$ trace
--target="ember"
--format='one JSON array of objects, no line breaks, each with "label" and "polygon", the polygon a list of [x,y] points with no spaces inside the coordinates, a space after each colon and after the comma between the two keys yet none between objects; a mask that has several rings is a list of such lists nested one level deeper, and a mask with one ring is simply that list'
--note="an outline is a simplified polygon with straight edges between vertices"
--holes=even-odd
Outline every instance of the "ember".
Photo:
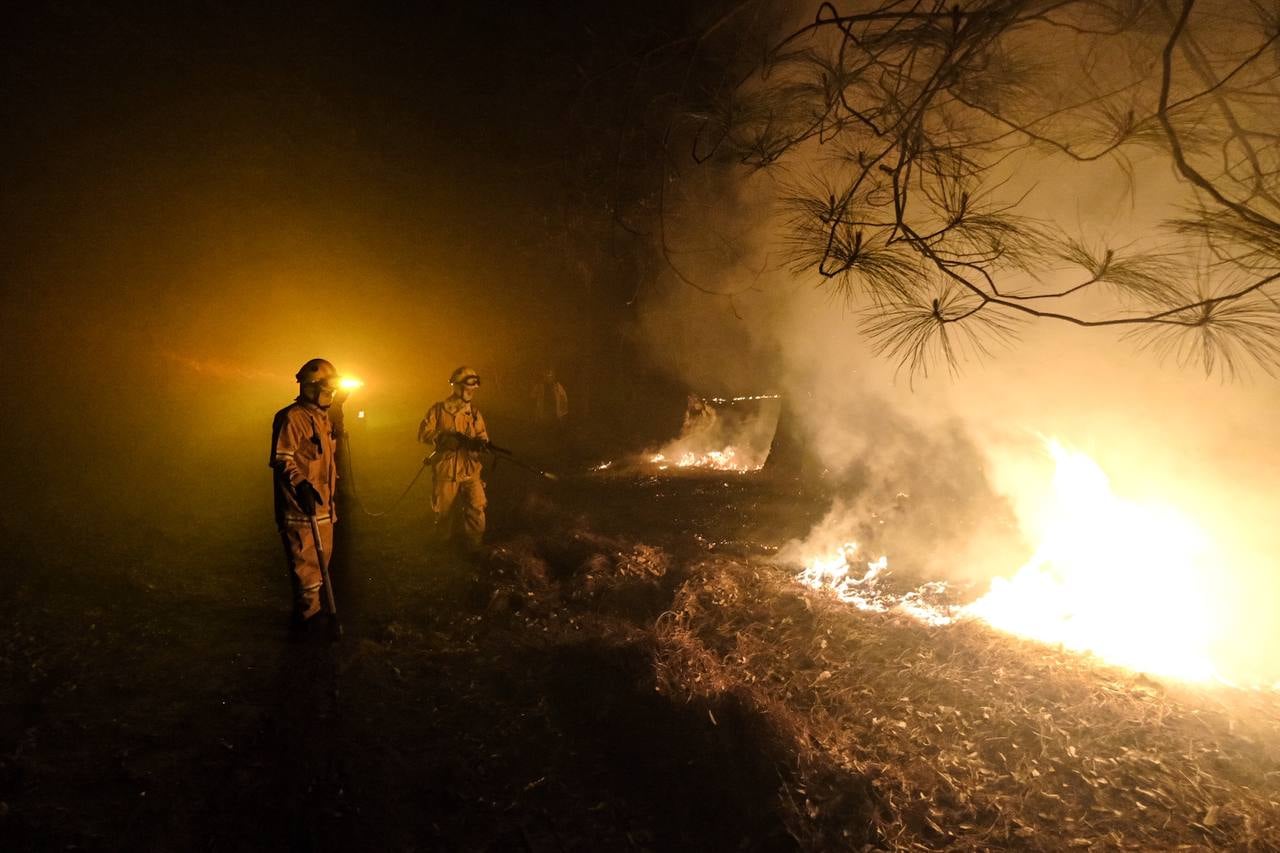
[{"label": "ember", "polygon": [[731,404],[741,402],[746,402],[768,400],[777,400],[781,399],[781,395],[775,394],[758,395],[740,396],[728,398],[722,397],[714,397],[708,398],[708,402],[719,404]]}]

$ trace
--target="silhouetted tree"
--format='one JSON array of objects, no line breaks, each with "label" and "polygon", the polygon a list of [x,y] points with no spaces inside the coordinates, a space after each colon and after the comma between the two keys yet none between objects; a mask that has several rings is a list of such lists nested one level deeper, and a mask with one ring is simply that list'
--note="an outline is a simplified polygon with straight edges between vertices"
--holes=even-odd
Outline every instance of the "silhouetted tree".
[{"label": "silhouetted tree", "polygon": [[[974,0],[958,3],[887,0],[883,2],[821,3],[814,18],[774,45],[748,76],[694,117],[693,159],[810,175],[788,181],[784,196],[788,260],[795,272],[815,273],[861,309],[861,327],[880,351],[915,373],[985,352],[1033,319],[1119,328],[1143,346],[1214,373],[1233,374],[1250,359],[1272,373],[1280,366],[1280,311],[1275,294],[1280,268],[1280,6],[1271,0]],[[1186,197],[1150,245],[1127,248],[1094,244],[1029,216],[1024,199],[1000,200],[1002,185],[1017,167],[1047,169],[1111,158],[1133,179],[1132,158],[1141,151],[1166,157]],[[1080,296],[1108,290],[1106,302]]]}]

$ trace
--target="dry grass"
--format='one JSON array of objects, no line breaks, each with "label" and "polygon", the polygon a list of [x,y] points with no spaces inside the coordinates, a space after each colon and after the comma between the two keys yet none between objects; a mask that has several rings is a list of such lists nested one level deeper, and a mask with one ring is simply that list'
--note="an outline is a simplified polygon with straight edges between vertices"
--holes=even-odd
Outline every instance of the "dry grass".
[{"label": "dry grass", "polygon": [[[976,624],[932,628],[898,616],[855,611],[828,595],[800,590],[779,567],[714,559],[695,565],[658,626],[657,683],[675,701],[713,704],[726,693],[750,703],[788,743],[796,762],[781,795],[793,805],[792,833],[810,850],[864,844],[893,850],[1280,849],[1280,710],[1271,696],[1183,692],[1097,665],[1082,657],[1015,640]],[[849,802],[848,790],[865,786],[873,805]]]},{"label": "dry grass", "polygon": [[578,524],[495,549],[487,582],[504,591],[497,600],[524,601],[518,620],[552,647],[591,638],[641,649],[652,658],[652,688],[737,745],[771,761],[777,780],[776,811],[788,834],[803,850],[1280,850],[1280,698],[1273,694],[1177,687],[1102,665],[1092,659],[1008,636],[973,621],[933,628],[901,614],[862,612],[793,581],[794,568],[775,565],[766,557],[707,552],[684,561],[628,538],[591,533]]}]

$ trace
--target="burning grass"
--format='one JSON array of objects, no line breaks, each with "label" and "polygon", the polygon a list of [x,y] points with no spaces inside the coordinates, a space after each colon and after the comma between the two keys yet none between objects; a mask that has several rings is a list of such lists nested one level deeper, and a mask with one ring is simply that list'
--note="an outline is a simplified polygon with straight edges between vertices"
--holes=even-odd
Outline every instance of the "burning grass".
[{"label": "burning grass", "polygon": [[[761,534],[812,526],[794,496],[751,478],[682,478],[657,484],[590,479],[569,497],[525,503],[524,516],[477,566],[421,552],[420,518],[357,539],[350,566],[377,567],[376,582],[351,588],[347,639],[335,646],[284,642],[284,617],[272,541],[244,554],[238,576],[190,572],[206,586],[156,587],[157,571],[119,582],[39,587],[36,573],[4,602],[11,630],[0,650],[0,849],[328,849],[829,851],[842,850],[1280,849],[1280,711],[1274,694],[1172,688],[970,622],[935,628],[897,610],[857,610],[828,589],[808,589]],[[896,570],[879,578],[884,593],[897,598],[919,584]],[[207,557],[180,544],[166,552],[205,566]],[[128,565],[170,565],[141,553]]]},{"label": "burning grass", "polygon": [[680,434],[660,446],[625,459],[605,461],[592,467],[593,473],[664,474],[676,471],[713,471],[731,473],[747,473],[760,470],[767,459],[779,418],[781,404],[779,395],[754,395],[729,398],[704,398],[689,393]]},{"label": "burning grass", "polygon": [[[778,736],[790,738],[802,769],[781,794],[794,804],[796,833],[811,850],[859,841],[891,849],[1277,849],[1280,845],[1280,711],[1270,695],[1179,692],[1117,670],[1100,668],[1087,658],[1010,638],[974,622],[935,628],[898,614],[851,610],[831,594],[797,591],[785,569],[710,559],[693,567],[657,630],[659,684],[674,700],[708,702],[725,693],[741,697],[773,722]],[[872,804],[849,805],[848,787],[870,791]]]},{"label": "burning grass", "polygon": [[[1280,706],[1272,694],[1175,688],[1099,664],[1095,659],[1002,634],[976,621],[933,627],[901,612],[852,609],[830,590],[808,590],[795,582],[794,570],[762,558],[708,553],[685,562],[650,546],[579,530],[543,540],[531,540],[495,559],[509,594],[541,602],[521,615],[554,644],[559,631],[575,643],[592,636],[645,653],[652,689],[702,723],[704,739],[728,739],[736,749],[767,757],[774,779],[769,815],[798,849],[986,850],[1139,849],[1280,849]],[[523,588],[518,567],[533,556],[546,562],[548,583]],[[733,788],[735,772],[726,771],[708,783]]]}]

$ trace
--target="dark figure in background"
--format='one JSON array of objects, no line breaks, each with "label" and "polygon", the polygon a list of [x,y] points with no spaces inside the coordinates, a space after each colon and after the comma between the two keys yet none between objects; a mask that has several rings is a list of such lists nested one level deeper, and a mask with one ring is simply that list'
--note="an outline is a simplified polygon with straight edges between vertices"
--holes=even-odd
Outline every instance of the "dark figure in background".
[{"label": "dark figure in background", "polygon": [[[335,434],[327,412],[339,391],[339,376],[331,362],[316,358],[305,363],[295,376],[301,390],[296,400],[276,414],[273,423],[270,465],[273,469],[275,520],[285,548],[293,594],[292,626],[299,629],[309,627],[322,610],[321,591],[323,579],[314,531],[318,529],[321,547],[326,555],[333,554],[333,532],[337,517],[334,501],[338,479]],[[311,523],[313,515],[317,524],[313,531]]]},{"label": "dark figure in background", "polygon": [[478,372],[465,366],[456,369],[449,380],[453,390],[449,397],[431,406],[419,426],[418,439],[434,448],[428,458],[432,465],[433,481],[432,504],[437,539],[460,539],[469,552],[479,549],[485,528],[486,497],[482,478],[482,454],[488,446],[489,438],[484,418],[472,402],[480,383]]},{"label": "dark figure in background", "polygon": [[541,428],[549,430],[561,429],[567,420],[569,411],[567,397],[564,386],[557,380],[555,370],[548,368],[539,382],[535,384],[532,393],[534,403],[535,423]]},{"label": "dark figure in background", "polygon": [[533,435],[535,452],[547,459],[562,462],[570,442],[568,415],[569,411],[567,395],[563,386],[557,379],[554,369],[548,368],[531,389],[531,397],[534,425]]},{"label": "dark figure in background", "polygon": [[686,403],[686,408],[680,434],[682,438],[710,430],[714,427],[718,419],[717,412],[709,402],[694,393],[688,393]]}]

